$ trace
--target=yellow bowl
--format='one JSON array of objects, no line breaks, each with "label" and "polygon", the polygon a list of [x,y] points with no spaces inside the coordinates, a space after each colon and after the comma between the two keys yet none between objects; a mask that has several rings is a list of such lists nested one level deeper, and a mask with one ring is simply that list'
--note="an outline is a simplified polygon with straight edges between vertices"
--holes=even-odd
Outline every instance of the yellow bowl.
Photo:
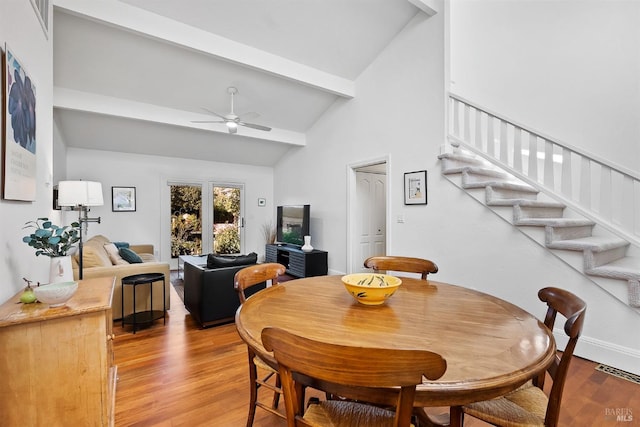
[{"label": "yellow bowl", "polygon": [[381,305],[390,297],[394,294],[402,282],[400,278],[384,274],[370,273],[357,273],[343,276],[342,281],[348,292],[360,303],[366,305]]}]

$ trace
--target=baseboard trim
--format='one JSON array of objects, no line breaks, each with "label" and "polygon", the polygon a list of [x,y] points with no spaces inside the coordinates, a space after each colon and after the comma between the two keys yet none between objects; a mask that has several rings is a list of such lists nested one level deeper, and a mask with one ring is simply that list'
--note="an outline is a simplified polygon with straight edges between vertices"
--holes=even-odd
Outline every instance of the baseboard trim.
[{"label": "baseboard trim", "polygon": [[[576,347],[575,355],[598,363],[607,365],[636,375],[640,375],[640,351],[627,347],[596,339],[586,336],[581,336]],[[554,329],[554,334],[558,346],[561,350],[566,345],[567,339],[566,335],[562,329]]]}]

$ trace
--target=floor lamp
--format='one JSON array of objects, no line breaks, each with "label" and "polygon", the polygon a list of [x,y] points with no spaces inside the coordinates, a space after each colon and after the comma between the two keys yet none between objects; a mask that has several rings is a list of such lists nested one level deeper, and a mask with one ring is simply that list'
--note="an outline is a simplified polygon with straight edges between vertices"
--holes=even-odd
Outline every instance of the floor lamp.
[{"label": "floor lamp", "polygon": [[88,222],[101,222],[101,218],[88,218],[89,207],[94,206],[102,206],[104,203],[101,183],[97,182],[77,180],[79,181],[60,181],[58,184],[58,205],[71,207],[78,212],[78,223],[80,224],[79,237],[79,279],[83,280],[83,227],[86,234]]}]

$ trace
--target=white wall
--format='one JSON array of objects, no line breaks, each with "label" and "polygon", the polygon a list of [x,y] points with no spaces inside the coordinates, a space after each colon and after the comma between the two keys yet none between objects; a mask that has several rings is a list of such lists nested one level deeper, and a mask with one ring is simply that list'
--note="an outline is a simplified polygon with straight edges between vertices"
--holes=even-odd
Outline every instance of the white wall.
[{"label": "white wall", "polygon": [[[347,165],[390,155],[390,173],[387,184],[392,202],[388,214],[389,219],[404,214],[407,228],[425,213],[426,208],[406,207],[402,204],[403,172],[434,168],[439,145],[443,140],[444,103],[443,70],[443,17],[439,14],[431,18],[419,13],[372,65],[356,80],[356,97],[350,101],[338,100],[314,126],[307,136],[307,148],[292,150],[276,167],[275,190],[278,203],[311,203],[311,241],[315,248],[329,250],[329,268],[334,273],[346,272],[346,249]],[[398,225],[393,223],[389,233],[391,249],[402,247],[406,241],[403,233],[398,233]]]},{"label": "white wall", "polygon": [[552,1],[524,0],[515,2],[502,0],[483,2],[472,0],[456,0],[451,2],[451,91],[544,134],[607,159],[633,171],[640,171],[640,122],[637,115],[640,110],[640,2],[634,1],[587,0],[578,2],[567,0]]},{"label": "white wall", "polygon": [[[544,317],[545,308],[537,299],[537,290],[554,284],[582,295],[589,305],[584,335],[577,354],[636,373],[640,368],[640,340],[635,333],[640,319],[632,310],[607,294],[464,193],[440,175],[439,148],[444,141],[445,79],[445,17],[440,13],[430,18],[418,15],[357,80],[354,100],[336,102],[318,122],[308,136],[308,147],[293,151],[275,167],[276,203],[310,203],[312,212],[311,234],[314,247],[329,251],[329,273],[338,274],[347,272],[348,165],[386,156],[389,160],[388,190],[389,194],[388,253],[429,258],[435,261],[441,270],[432,279],[478,289],[513,302],[539,317]],[[422,169],[428,170],[428,206],[407,206],[403,205],[403,173]],[[404,223],[396,222],[398,215],[404,216]]]},{"label": "white wall", "polygon": [[[170,222],[168,181],[216,182],[245,184],[245,251],[264,254],[264,241],[262,233],[262,224],[270,222],[275,223],[275,210],[273,202],[273,168],[250,166],[194,160],[83,149],[68,147],[67,152],[67,178],[98,181],[102,183],[105,205],[91,209],[90,217],[101,216],[101,224],[89,223],[88,236],[102,234],[115,241],[126,241],[132,243],[153,243],[162,261],[170,261]],[[111,201],[111,186],[136,186],[136,212],[112,212]],[[258,206],[257,198],[266,198],[267,204],[263,207]],[[75,213],[67,212],[69,220],[75,218]]]},{"label": "white wall", "polygon": [[52,209],[52,190],[51,185],[53,172],[52,149],[52,43],[45,36],[33,7],[28,0],[2,0],[0,4],[0,44],[3,51],[6,43],[20,60],[29,74],[36,88],[36,168],[36,202],[21,202],[0,200],[0,240],[2,244],[2,260],[0,264],[0,301],[4,301],[24,287],[23,276],[35,281],[47,282],[49,259],[45,257],[35,257],[35,251],[22,242],[22,238],[29,231],[21,229],[27,221],[46,216],[58,222],[60,217]]}]

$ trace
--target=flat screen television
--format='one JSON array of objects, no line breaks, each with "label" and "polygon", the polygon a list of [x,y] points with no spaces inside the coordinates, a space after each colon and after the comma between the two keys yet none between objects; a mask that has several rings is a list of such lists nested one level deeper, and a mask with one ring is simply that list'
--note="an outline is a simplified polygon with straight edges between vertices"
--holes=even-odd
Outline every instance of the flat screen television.
[{"label": "flat screen television", "polygon": [[277,206],[277,225],[276,229],[278,242],[292,245],[301,246],[304,244],[304,236],[309,234],[310,212],[310,205],[290,205],[286,206]]}]

